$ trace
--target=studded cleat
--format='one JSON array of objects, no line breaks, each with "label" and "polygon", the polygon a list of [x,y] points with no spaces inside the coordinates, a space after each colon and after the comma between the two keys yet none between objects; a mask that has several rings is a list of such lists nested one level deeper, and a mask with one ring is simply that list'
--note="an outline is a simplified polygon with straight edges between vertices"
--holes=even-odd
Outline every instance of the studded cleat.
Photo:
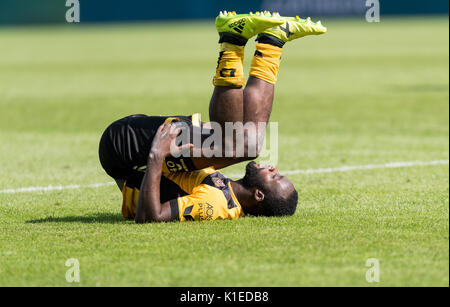
[{"label": "studded cleat", "polygon": [[302,19],[298,16],[295,17],[282,17],[284,23],[281,25],[273,27],[264,31],[258,36],[257,41],[261,41],[261,36],[268,35],[275,39],[282,45],[287,42],[299,38],[310,35],[318,35],[326,33],[327,28],[322,25],[320,21],[313,23],[309,17],[306,19]]},{"label": "studded cleat", "polygon": [[268,29],[284,24],[285,22],[280,16],[279,14],[272,14],[268,11],[245,14],[236,14],[236,12],[229,12],[225,11],[220,13],[216,20],[216,26],[217,30],[221,36],[226,35],[238,36],[245,40],[246,40]]}]

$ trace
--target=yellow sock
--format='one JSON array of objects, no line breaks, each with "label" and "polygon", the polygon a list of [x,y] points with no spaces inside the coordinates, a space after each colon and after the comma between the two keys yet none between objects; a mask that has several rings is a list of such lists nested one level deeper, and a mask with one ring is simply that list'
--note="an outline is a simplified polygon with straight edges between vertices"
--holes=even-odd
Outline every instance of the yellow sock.
[{"label": "yellow sock", "polygon": [[243,74],[244,46],[240,46],[224,42],[220,44],[220,54],[216,70],[216,74],[212,83],[216,86],[223,86],[230,87],[239,88],[245,85],[246,81]]},{"label": "yellow sock", "polygon": [[276,84],[279,67],[281,60],[282,48],[272,45],[268,44],[256,43],[256,50],[255,54],[253,58],[250,72],[250,76],[256,77],[272,84]]}]

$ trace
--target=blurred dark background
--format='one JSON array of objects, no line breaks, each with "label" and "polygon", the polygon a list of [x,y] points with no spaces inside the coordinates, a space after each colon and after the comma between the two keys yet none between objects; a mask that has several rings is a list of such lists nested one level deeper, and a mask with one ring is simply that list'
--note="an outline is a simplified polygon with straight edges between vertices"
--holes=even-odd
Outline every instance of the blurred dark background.
[{"label": "blurred dark background", "polygon": [[[108,22],[148,21],[155,20],[198,19],[210,19],[215,17],[220,10],[234,10],[240,13],[259,10],[277,11],[284,15],[294,16],[295,15],[316,17],[325,16],[357,16],[364,18],[367,9],[365,0],[233,0],[219,1],[197,0],[184,1],[180,0],[154,1],[148,0],[79,0],[80,6],[80,23]],[[68,8],[65,0],[0,0],[0,25],[35,24],[66,23],[65,14]],[[410,15],[449,14],[449,0],[435,0],[431,1],[415,0],[380,0],[380,15]]]}]

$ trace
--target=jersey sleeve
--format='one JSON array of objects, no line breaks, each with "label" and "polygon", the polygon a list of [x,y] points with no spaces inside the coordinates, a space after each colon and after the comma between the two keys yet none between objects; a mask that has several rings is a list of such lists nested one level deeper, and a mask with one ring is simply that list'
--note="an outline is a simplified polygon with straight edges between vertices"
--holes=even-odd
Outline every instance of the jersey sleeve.
[{"label": "jersey sleeve", "polygon": [[196,188],[192,194],[174,199],[170,201],[172,217],[175,221],[177,215],[179,221],[207,221],[221,219],[236,219],[243,215],[240,206],[230,209],[228,207],[228,202],[222,191],[202,183]]}]

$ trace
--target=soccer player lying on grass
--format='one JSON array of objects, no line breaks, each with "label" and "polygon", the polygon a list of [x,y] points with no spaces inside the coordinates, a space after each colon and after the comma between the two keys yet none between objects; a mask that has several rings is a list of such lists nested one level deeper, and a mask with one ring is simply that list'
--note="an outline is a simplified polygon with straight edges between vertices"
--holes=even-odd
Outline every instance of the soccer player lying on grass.
[{"label": "soccer player lying on grass", "polygon": [[[248,214],[259,216],[281,216],[294,214],[297,205],[298,195],[293,184],[274,167],[261,165],[251,162],[247,164],[245,175],[241,180],[233,181],[220,174],[217,169],[241,162],[254,159],[258,156],[265,133],[265,125],[257,125],[268,122],[272,107],[274,91],[283,45],[288,41],[308,35],[325,33],[326,29],[320,24],[298,18],[281,17],[277,14],[272,15],[268,12],[242,15],[221,12],[215,22],[220,38],[220,54],[213,83],[215,87],[210,103],[210,120],[226,130],[226,123],[253,123],[254,128],[240,132],[244,145],[243,155],[239,156],[234,145],[232,154],[219,157],[192,156],[192,152],[198,149],[189,144],[177,145],[175,151],[191,152],[191,156],[175,157],[173,145],[182,128],[188,127],[190,144],[196,135],[203,141],[212,135],[211,124],[200,122],[199,115],[166,117],[160,116],[132,115],[112,123],[106,130],[101,138],[99,152],[101,164],[107,173],[115,179],[123,194],[122,213],[125,218],[132,219],[139,223],[169,221],[235,219]],[[258,41],[250,72],[250,77],[244,90],[242,89],[246,81],[243,75],[243,65],[244,47],[248,39],[256,35]],[[230,142],[230,138],[223,138],[223,142]]]}]

